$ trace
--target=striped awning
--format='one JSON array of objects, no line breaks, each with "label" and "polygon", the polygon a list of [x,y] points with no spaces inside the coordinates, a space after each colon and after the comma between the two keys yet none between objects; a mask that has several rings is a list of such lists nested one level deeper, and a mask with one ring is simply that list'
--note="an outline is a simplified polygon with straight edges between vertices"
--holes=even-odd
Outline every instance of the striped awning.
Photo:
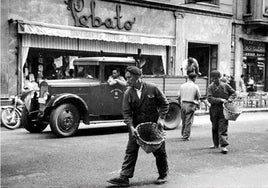
[{"label": "striped awning", "polygon": [[175,46],[175,36],[166,36],[150,35],[137,33],[125,32],[105,30],[89,28],[84,28],[58,25],[41,23],[31,22],[18,21],[18,33],[23,34],[29,34],[49,36],[63,37],[76,39],[97,40],[112,42],[134,43],[139,44],[157,45],[164,46]]}]

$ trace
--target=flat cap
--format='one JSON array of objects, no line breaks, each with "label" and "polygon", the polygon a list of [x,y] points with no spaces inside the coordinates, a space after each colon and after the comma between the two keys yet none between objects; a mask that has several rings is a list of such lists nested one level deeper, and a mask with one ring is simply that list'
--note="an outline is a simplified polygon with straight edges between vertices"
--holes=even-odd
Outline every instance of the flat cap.
[{"label": "flat cap", "polygon": [[221,77],[221,73],[219,71],[215,70],[212,71],[210,76],[213,78],[220,78]]},{"label": "flat cap", "polygon": [[141,69],[137,68],[139,67],[133,66],[128,66],[126,69],[126,71],[131,73],[132,74],[139,76],[141,76],[142,72]]}]

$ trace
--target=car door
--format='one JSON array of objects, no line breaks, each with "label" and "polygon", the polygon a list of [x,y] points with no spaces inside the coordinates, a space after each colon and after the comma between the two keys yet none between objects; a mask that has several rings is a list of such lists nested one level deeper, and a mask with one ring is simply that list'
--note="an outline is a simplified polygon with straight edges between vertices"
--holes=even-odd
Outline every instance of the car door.
[{"label": "car door", "polygon": [[99,97],[100,97],[101,105],[101,115],[111,115],[113,116],[122,115],[122,106],[124,93],[126,89],[126,87],[119,84],[111,85],[111,86],[106,83],[102,83],[100,87],[101,87],[100,89],[101,93]]}]

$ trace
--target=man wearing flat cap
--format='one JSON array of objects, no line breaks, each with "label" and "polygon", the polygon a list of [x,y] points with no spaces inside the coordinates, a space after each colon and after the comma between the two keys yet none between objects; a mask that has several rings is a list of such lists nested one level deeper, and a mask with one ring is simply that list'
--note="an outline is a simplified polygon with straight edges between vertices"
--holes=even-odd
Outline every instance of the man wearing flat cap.
[{"label": "man wearing flat cap", "polygon": [[219,71],[215,70],[211,72],[211,76],[212,82],[208,87],[207,97],[208,101],[211,105],[210,110],[210,119],[212,123],[212,136],[213,144],[215,144],[209,148],[214,149],[215,149],[220,147],[221,151],[223,154],[227,154],[228,150],[226,147],[229,145],[228,138],[228,120],[225,119],[223,112],[223,103],[236,97],[236,93],[234,89],[229,85],[227,83],[221,82],[220,83],[221,74]]},{"label": "man wearing flat cap", "polygon": [[194,113],[198,106],[199,106],[199,102],[200,94],[199,88],[195,83],[197,77],[197,73],[191,72],[188,76],[188,80],[186,83],[182,84],[178,93],[179,103],[180,101],[181,107],[182,129],[181,130],[182,140],[184,141],[188,141],[190,140],[191,128],[193,123],[194,117]]},{"label": "man wearing flat cap", "polygon": [[[135,128],[138,124],[146,122],[152,122],[157,123],[163,126],[163,122],[166,114],[168,112],[169,104],[166,98],[160,90],[154,85],[150,83],[143,82],[141,79],[142,71],[138,67],[132,66],[128,66],[126,70],[125,76],[129,87],[124,95],[123,104],[123,113],[125,121],[129,128],[129,136],[128,143],[126,148],[124,161],[121,169],[120,176],[112,179],[108,180],[109,183],[114,184],[118,186],[129,186],[129,178],[132,178],[134,174],[134,170],[138,156],[139,146],[136,141],[136,137],[137,133]],[[167,156],[164,142],[159,149],[154,152],[153,153],[156,159],[156,165],[158,170],[159,176],[156,181],[157,184],[161,184],[167,182],[168,165],[167,160]]]}]

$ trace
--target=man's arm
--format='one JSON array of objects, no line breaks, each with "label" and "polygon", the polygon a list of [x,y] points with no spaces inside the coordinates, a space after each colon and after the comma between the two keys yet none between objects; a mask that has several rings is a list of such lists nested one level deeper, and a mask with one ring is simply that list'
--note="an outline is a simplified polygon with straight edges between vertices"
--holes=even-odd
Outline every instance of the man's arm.
[{"label": "man's arm", "polygon": [[237,93],[231,86],[227,84],[226,86],[229,94],[229,100],[233,100],[237,97]]},{"label": "man's arm", "polygon": [[162,119],[164,119],[169,109],[169,104],[167,99],[160,89],[158,87],[154,87],[156,88],[156,94],[157,102],[159,109],[159,117]]},{"label": "man's arm", "polygon": [[117,83],[116,82],[113,78],[114,77],[110,76],[109,77],[107,81],[109,85],[113,85]]},{"label": "man's arm", "polygon": [[134,129],[133,118],[133,111],[130,104],[131,103],[130,96],[130,89],[129,89],[125,92],[123,100],[123,112],[124,122],[126,123],[130,130],[131,131],[131,135],[134,137],[136,137],[137,133],[135,127]]},{"label": "man's arm", "polygon": [[180,90],[178,92],[178,103],[181,104],[181,87]]},{"label": "man's arm", "polygon": [[198,86],[196,85],[197,86],[196,99],[199,100],[201,96],[200,90]]},{"label": "man's arm", "polygon": [[123,86],[126,86],[127,84],[124,78],[124,77],[121,76],[117,79],[115,79],[116,82]]}]

